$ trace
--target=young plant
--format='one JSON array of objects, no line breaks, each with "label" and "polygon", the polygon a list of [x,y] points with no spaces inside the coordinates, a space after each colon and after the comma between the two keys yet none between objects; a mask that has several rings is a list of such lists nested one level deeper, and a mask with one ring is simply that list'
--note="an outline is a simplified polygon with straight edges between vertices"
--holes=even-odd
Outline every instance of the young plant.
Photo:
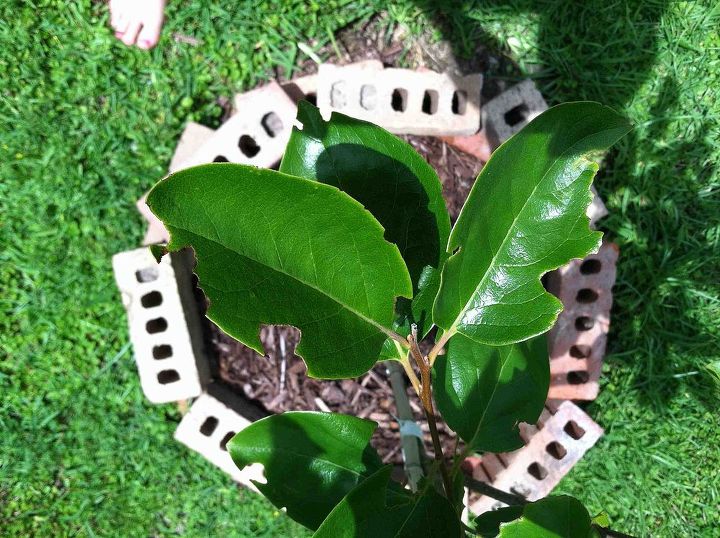
[{"label": "young plant", "polygon": [[[549,109],[495,151],[481,172],[452,231],[437,174],[407,143],[374,125],[338,114],[325,122],[316,108],[302,101],[297,117],[301,128],[294,128],[279,171],[229,164],[211,164],[180,171],[157,184],[147,198],[150,207],[172,234],[166,251],[194,248],[200,285],[211,301],[207,316],[227,333],[263,355],[258,329],[265,324],[294,325],[303,335],[295,352],[306,362],[308,376],[327,379],[358,377],[380,360],[398,361],[421,400],[433,440],[435,459],[406,489],[394,481],[369,442],[376,423],[336,413],[289,412],[258,420],[227,443],[237,467],[262,463],[267,482],[256,486],[271,502],[321,537],[384,536],[588,536],[608,533],[575,498],[557,496],[530,503],[488,487],[483,493],[517,505],[479,516],[470,526],[461,523],[463,479],[460,464],[468,454],[485,451],[504,452],[523,446],[517,423],[538,421],[549,387],[549,362],[543,334],[553,325],[563,305],[541,285],[542,274],[598,250],[602,233],[590,230],[586,210],[591,201],[590,184],[599,166],[594,160],[631,128],[625,119],[598,103],[568,103]],[[455,454],[443,454],[437,430],[435,403],[441,416],[465,443]],[[435,345],[425,355],[418,344],[436,327]]]}]

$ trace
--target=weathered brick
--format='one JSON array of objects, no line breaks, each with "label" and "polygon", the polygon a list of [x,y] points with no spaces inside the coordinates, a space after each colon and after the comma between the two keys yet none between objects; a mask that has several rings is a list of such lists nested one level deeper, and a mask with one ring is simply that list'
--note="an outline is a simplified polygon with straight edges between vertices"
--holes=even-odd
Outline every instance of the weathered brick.
[{"label": "weathered brick", "polygon": [[235,465],[225,446],[228,441],[236,434],[251,424],[251,420],[242,415],[241,411],[243,403],[228,391],[223,393],[222,399],[208,393],[203,394],[195,400],[187,414],[183,417],[174,434],[175,439],[198,453],[232,477],[236,481],[257,492],[252,480],[264,482],[263,467],[258,464],[253,464],[241,470]]},{"label": "weathered brick", "polygon": [[[596,443],[604,431],[589,416],[572,402],[566,401],[561,404],[555,412],[529,440],[525,446],[513,453],[509,465],[498,471],[490,484],[503,491],[515,493],[533,501],[548,495],[559,482],[582,457],[586,451]],[[470,506],[470,511],[476,515],[505,505],[501,502],[483,495]],[[482,455],[481,463],[484,467],[486,458],[494,461],[494,455]]]},{"label": "weathered brick", "polygon": [[506,90],[485,104],[482,110],[482,124],[491,147],[495,148],[504,142],[542,112],[548,108],[545,101],[532,80],[524,80],[524,81]]},{"label": "weathered brick", "polygon": [[268,168],[277,164],[282,156],[289,138],[296,113],[296,105],[275,81],[267,85],[235,96],[233,101],[236,113],[221,126],[187,159],[177,165],[182,168],[214,162],[230,162],[254,165],[263,168]]},{"label": "weathered brick", "polygon": [[112,259],[114,273],[127,314],[130,338],[133,348],[142,388],[148,400],[154,403],[164,403],[198,396],[209,379],[208,362],[203,348],[199,314],[192,295],[192,286],[187,251],[167,256],[158,264],[147,247],[117,254]]},{"label": "weathered brick", "polygon": [[479,132],[468,136],[440,136],[442,140],[463,152],[476,158],[483,163],[488,161],[494,148],[490,144],[487,138],[487,134],[484,129]]},{"label": "weathered brick", "polygon": [[560,299],[565,309],[548,335],[548,343],[550,358],[551,382],[549,398],[577,400],[592,400],[598,395],[599,379],[604,358],[612,304],[612,290],[616,277],[616,265],[619,251],[614,243],[604,243],[597,254],[591,255],[583,260],[575,260],[547,276],[547,288]]},{"label": "weathered brick", "polygon": [[469,135],[477,132],[480,127],[480,94],[482,86],[482,75],[478,74],[461,77],[427,71],[418,71],[390,68],[380,70],[352,65],[340,66],[322,63],[319,68],[317,103],[326,118],[332,110],[372,122],[394,133],[422,135]]}]

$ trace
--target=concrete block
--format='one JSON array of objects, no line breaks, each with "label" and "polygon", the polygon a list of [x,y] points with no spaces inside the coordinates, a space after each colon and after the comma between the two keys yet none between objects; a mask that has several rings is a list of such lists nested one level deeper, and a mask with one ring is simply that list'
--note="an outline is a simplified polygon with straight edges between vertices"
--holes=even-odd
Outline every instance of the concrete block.
[{"label": "concrete block", "polygon": [[599,379],[604,358],[612,304],[612,290],[616,277],[616,265],[620,249],[614,244],[605,242],[597,253],[582,260],[575,260],[549,275],[547,281],[548,290],[560,299],[565,309],[548,335],[551,377],[549,398],[576,400],[591,400],[597,397],[599,386]]},{"label": "concrete block", "polygon": [[468,135],[476,133],[480,127],[480,95],[482,87],[482,75],[476,74],[462,77],[428,71],[418,71],[390,68],[380,70],[352,65],[344,66],[321,64],[319,68],[317,103],[326,118],[334,111],[372,122],[394,133],[422,135]]},{"label": "concrete block", "polygon": [[279,162],[289,138],[296,115],[296,105],[275,81],[267,85],[236,96],[233,101],[237,112],[210,136],[190,157],[178,165],[182,168],[214,162],[229,162],[253,165],[263,168],[273,167]]},{"label": "concrete block", "polygon": [[250,465],[241,471],[234,463],[225,446],[234,435],[250,425],[251,421],[238,411],[238,406],[230,404],[225,397],[221,400],[210,394],[204,393],[194,401],[188,413],[183,417],[174,434],[175,439],[198,453],[232,477],[236,481],[257,492],[257,490],[251,480],[265,482],[262,465],[257,464]]},{"label": "concrete block", "polygon": [[114,255],[112,261],[115,277],[127,313],[129,332],[143,392],[151,403],[165,403],[198,396],[210,377],[208,362],[204,350],[198,309],[194,300],[188,251],[164,256],[159,265],[147,247]]},{"label": "concrete block", "polygon": [[313,104],[317,104],[317,95],[318,75],[314,74],[296,78],[288,82],[282,83],[282,88],[296,104],[301,100],[307,100]]},{"label": "concrete block", "polygon": [[482,113],[482,124],[493,150],[521,129],[537,116],[548,108],[545,101],[532,80],[526,80],[501,93],[483,106]]},{"label": "concrete block", "polygon": [[[520,495],[531,501],[547,496],[559,482],[582,457],[588,449],[592,447],[602,435],[603,431],[589,416],[572,402],[566,401],[561,404],[544,424],[529,440],[526,445],[512,454],[512,458],[508,465],[496,472],[490,484],[498,489]],[[470,506],[471,513],[478,514],[504,506],[506,504],[486,496],[482,496]],[[484,468],[486,457],[494,461],[495,455],[483,455],[480,462]]]},{"label": "concrete block", "polygon": [[188,122],[179,140],[169,166],[169,174],[179,170],[183,162],[191,158],[194,153],[212,136],[215,131],[210,128],[194,122]]}]

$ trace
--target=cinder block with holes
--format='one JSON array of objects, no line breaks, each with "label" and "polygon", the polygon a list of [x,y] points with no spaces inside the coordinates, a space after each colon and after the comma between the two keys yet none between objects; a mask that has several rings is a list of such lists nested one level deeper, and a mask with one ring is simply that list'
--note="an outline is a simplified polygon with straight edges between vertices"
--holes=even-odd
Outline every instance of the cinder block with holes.
[{"label": "cinder block with holes", "polygon": [[238,406],[231,404],[227,399],[230,395],[219,399],[211,394],[205,393],[195,400],[187,414],[183,417],[174,434],[175,439],[198,453],[228,474],[236,481],[256,491],[257,490],[250,480],[265,482],[262,465],[254,464],[241,470],[237,468],[227,450],[226,444],[235,435],[253,422],[238,412]]},{"label": "cinder block with holes", "polygon": [[403,69],[388,68],[381,71],[353,65],[342,66],[320,64],[317,100],[324,117],[328,117],[333,110],[375,123],[394,133],[422,135],[471,135],[480,129],[480,94],[482,86],[482,75],[476,74],[462,77],[428,71],[415,71]]},{"label": "cinder block with holes", "polygon": [[178,165],[184,168],[196,165],[217,162],[229,162],[253,165],[262,168],[269,168],[277,164],[282,156],[291,133],[292,125],[296,115],[296,105],[278,83],[272,82],[267,85],[236,96],[234,102],[236,113],[210,136],[192,156]]},{"label": "cinder block with holes", "polygon": [[597,253],[582,260],[575,260],[547,276],[547,288],[560,299],[565,308],[548,336],[551,375],[550,398],[578,400],[591,400],[596,398],[599,390],[599,379],[604,358],[612,304],[612,290],[616,277],[616,265],[620,249],[615,244],[605,242]]},{"label": "cinder block with holes", "polygon": [[[502,457],[494,454],[484,454],[479,462],[475,462],[474,478],[489,483],[496,488],[522,496],[529,500],[533,501],[548,495],[559,482],[582,457],[586,451],[596,443],[604,431],[583,411],[572,402],[566,401],[558,405],[550,403],[543,423],[538,425],[523,448]],[[470,511],[476,515],[505,505],[499,501],[483,495],[470,506]]]},{"label": "cinder block with holes", "polygon": [[114,273],[128,317],[129,331],[142,388],[145,395],[152,403],[165,403],[194,397],[200,394],[209,377],[209,367],[203,348],[202,335],[198,311],[194,302],[188,252],[183,252],[163,257],[158,265],[148,247],[116,254],[112,260]]},{"label": "cinder block with holes", "polygon": [[501,93],[483,106],[482,117],[483,127],[493,148],[499,146],[533,119],[548,108],[545,101],[532,80],[525,80]]}]

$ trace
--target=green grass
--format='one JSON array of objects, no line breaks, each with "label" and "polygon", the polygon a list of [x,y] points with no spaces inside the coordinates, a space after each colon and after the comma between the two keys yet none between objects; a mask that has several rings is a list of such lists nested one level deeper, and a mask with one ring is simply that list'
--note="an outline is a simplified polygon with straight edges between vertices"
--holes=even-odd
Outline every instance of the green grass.
[{"label": "green grass", "polygon": [[[109,35],[104,3],[9,2],[0,7],[0,493],[0,529],[4,535],[172,535],[305,536],[305,532],[259,497],[237,489],[227,477],[171,439],[178,417],[172,406],[150,406],[142,397],[127,339],[124,315],[110,270],[110,255],[139,245],[143,229],[133,201],[164,173],[183,124],[190,119],[216,126],[222,113],[215,100],[290,70],[301,57],[294,43],[326,44],[336,29],[371,12],[362,2],[338,2],[343,8],[306,6],[301,2],[221,3],[171,2],[163,42],[150,54],[125,48]],[[603,226],[621,248],[609,351],[600,398],[587,408],[607,433],[558,488],[578,496],[594,511],[607,510],[615,528],[643,536],[720,536],[720,425],[717,418],[718,390],[702,367],[720,357],[718,345],[720,310],[720,153],[719,136],[720,9],[709,2],[647,2],[589,1],[569,8],[565,1],[512,1],[472,3],[442,11],[419,2],[398,2],[388,13],[416,35],[427,32],[450,39],[459,55],[471,55],[481,43],[503,52],[508,60],[490,68],[490,76],[512,79],[531,73],[550,103],[579,99],[597,99],[627,113],[637,128],[610,156],[596,184],[612,213]],[[173,32],[200,38],[198,46],[173,41]]]}]

